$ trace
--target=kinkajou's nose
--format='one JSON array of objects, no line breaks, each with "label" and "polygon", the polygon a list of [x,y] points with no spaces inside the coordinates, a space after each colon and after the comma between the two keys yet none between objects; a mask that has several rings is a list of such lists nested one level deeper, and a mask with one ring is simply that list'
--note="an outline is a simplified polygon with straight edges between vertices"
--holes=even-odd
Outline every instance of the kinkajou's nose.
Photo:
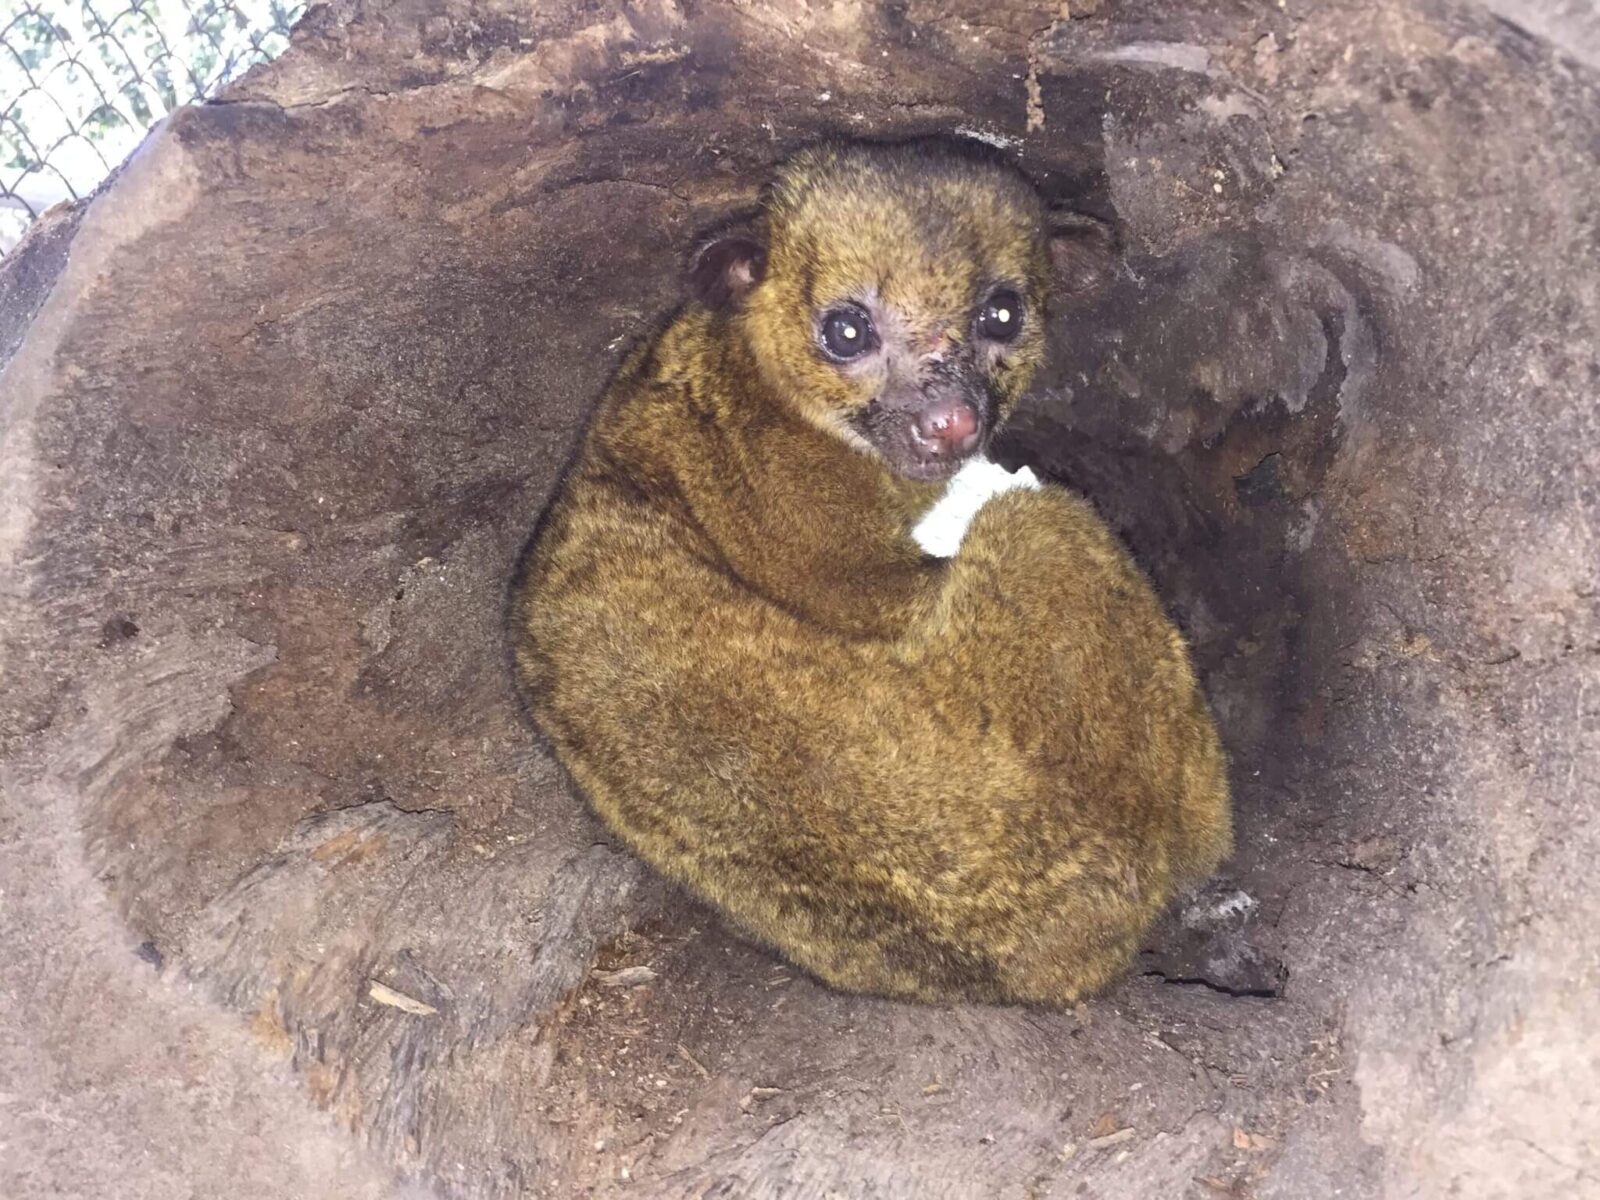
[{"label": "kinkajou's nose", "polygon": [[978,414],[970,404],[958,399],[938,402],[923,410],[917,417],[916,428],[919,439],[935,453],[944,456],[969,452],[975,445],[979,436]]}]

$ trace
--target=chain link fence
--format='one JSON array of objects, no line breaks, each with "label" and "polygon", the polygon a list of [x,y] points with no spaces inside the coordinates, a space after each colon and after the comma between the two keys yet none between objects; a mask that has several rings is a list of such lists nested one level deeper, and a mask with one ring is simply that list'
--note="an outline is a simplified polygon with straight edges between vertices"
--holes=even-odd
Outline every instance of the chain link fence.
[{"label": "chain link fence", "polygon": [[9,252],[34,218],[55,203],[85,197],[138,144],[147,129],[178,106],[203,100],[255,63],[270,60],[287,47],[289,30],[306,5],[286,0],[0,0],[0,257]]}]

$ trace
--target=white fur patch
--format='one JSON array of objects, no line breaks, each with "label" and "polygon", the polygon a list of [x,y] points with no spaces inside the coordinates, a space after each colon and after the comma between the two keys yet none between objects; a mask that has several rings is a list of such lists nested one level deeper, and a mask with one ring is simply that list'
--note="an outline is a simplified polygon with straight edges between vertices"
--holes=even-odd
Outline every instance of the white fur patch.
[{"label": "white fur patch", "polygon": [[1038,489],[1043,485],[1027,466],[1013,473],[981,455],[970,460],[951,477],[944,494],[924,515],[912,530],[912,536],[925,552],[936,557],[954,557],[968,528],[980,509],[991,497],[1017,488]]}]

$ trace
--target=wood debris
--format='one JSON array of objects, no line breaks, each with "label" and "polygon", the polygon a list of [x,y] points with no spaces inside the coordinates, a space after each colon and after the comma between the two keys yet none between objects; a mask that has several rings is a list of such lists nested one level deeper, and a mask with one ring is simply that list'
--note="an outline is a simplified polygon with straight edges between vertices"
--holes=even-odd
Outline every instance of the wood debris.
[{"label": "wood debris", "polygon": [[710,1071],[694,1057],[694,1056],[681,1041],[676,1047],[679,1057],[686,1061],[703,1079],[710,1080]]},{"label": "wood debris", "polygon": [[1091,1150],[1100,1150],[1123,1144],[1133,1139],[1136,1133],[1135,1129],[1130,1126],[1105,1135],[1092,1138],[1086,1142],[1086,1147]]},{"label": "wood debris", "polygon": [[377,1003],[420,1016],[436,1015],[438,1011],[436,1007],[400,992],[376,980],[369,980],[368,997]]},{"label": "wood debris", "polygon": [[657,973],[648,966],[636,965],[609,972],[595,972],[595,979],[602,986],[612,988],[630,988],[653,982],[657,977]]}]

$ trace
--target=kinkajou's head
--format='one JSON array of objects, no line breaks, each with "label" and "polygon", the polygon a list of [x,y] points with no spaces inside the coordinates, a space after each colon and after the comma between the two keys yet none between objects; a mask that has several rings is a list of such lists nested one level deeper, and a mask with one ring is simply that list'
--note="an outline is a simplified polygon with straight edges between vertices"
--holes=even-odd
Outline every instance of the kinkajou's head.
[{"label": "kinkajou's head", "polygon": [[750,233],[724,236],[699,251],[692,277],[702,302],[733,309],[768,385],[810,421],[914,480],[944,479],[984,447],[996,427],[1013,410],[1044,353],[1046,303],[1051,293],[1108,273],[1114,256],[1109,229],[1088,217],[1049,210],[1026,177],[983,143],[927,139],[897,144],[831,144],[805,150],[783,165],[767,193],[761,217]]}]

